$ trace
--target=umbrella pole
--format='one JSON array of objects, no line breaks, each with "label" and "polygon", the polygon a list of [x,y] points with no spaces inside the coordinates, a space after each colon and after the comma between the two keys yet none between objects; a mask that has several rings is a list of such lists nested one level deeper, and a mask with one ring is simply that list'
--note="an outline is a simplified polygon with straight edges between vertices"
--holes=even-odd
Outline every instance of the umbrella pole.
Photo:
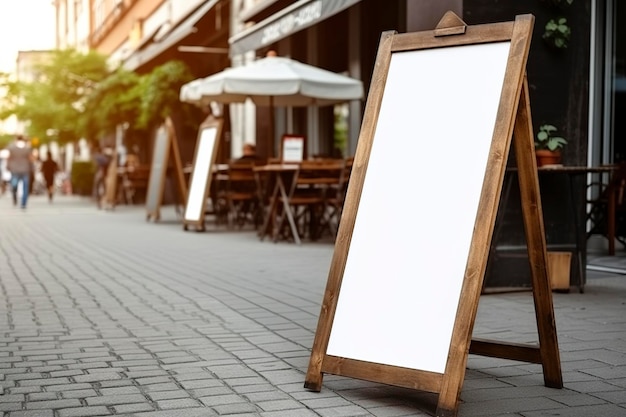
[{"label": "umbrella pole", "polygon": [[269,116],[270,120],[269,127],[268,150],[269,156],[274,158],[274,142],[275,144],[274,134],[275,126],[274,113],[273,96],[269,95]]}]

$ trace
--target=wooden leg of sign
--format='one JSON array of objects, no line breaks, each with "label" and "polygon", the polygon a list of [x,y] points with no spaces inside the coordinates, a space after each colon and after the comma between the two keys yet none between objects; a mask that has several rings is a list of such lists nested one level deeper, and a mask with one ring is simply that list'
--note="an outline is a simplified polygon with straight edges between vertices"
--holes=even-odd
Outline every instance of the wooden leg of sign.
[{"label": "wooden leg of sign", "polygon": [[318,392],[321,390],[323,379],[322,367],[324,359],[326,355],[331,328],[331,318],[334,314],[336,307],[337,294],[334,288],[338,288],[340,278],[337,278],[338,274],[334,273],[335,267],[333,262],[326,289],[319,318],[307,372],[304,387],[310,390]]},{"label": "wooden leg of sign", "polygon": [[[188,191],[186,182],[185,180],[180,152],[173,122],[170,117],[167,117],[165,121],[172,139],[171,143],[176,181],[176,194],[178,198],[178,203],[184,208],[187,198]],[[177,211],[179,206],[176,205]]]},{"label": "wooden leg of sign", "polygon": [[[329,342],[332,324],[338,300],[339,292],[342,281],[346,258],[341,259],[341,251],[345,250],[346,254],[350,238],[340,234],[337,238],[337,243],[330,270],[319,319],[305,381],[305,388],[320,392],[323,378],[322,370]],[[378,112],[381,104],[387,75],[391,60],[391,50],[395,32],[387,31],[382,34],[378,51],[372,85],[369,94],[380,99],[368,101],[365,112],[361,134],[374,134]],[[360,146],[355,157],[357,161],[368,161],[371,145]],[[346,213],[356,213],[357,202],[349,198],[344,209]],[[348,226],[341,228],[345,230],[352,230],[356,215],[349,215],[343,224]],[[359,163],[355,165],[353,170],[354,178],[359,176],[367,162],[363,166]]]},{"label": "wooden leg of sign", "polygon": [[305,381],[304,387],[310,390],[317,392],[321,390],[323,378],[323,373],[321,372],[321,368],[323,357],[324,356],[320,354],[316,354],[315,357],[313,355],[311,358]]},{"label": "wooden leg of sign", "polygon": [[559,388],[563,386],[551,289],[547,271],[547,255],[543,217],[534,149],[534,138],[530,116],[530,111],[527,80],[525,78],[519,105],[514,131],[514,141],[515,151],[519,173],[519,185],[531,273],[536,318],[538,329],[539,345],[545,385],[550,387]]},{"label": "wooden leg of sign", "polygon": [[337,307],[338,293],[341,284],[344,265],[333,261],[331,266],[322,304],[311,355],[305,381],[305,388],[315,391],[320,391],[322,386],[323,378],[323,367],[329,342],[333,318]]}]

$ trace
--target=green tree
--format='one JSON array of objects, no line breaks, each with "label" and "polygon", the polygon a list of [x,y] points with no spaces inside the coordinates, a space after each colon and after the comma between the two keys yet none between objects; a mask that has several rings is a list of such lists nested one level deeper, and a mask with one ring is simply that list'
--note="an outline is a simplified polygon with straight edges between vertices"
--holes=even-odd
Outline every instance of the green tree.
[{"label": "green tree", "polygon": [[16,105],[18,96],[17,95],[18,89],[19,87],[17,83],[12,80],[10,74],[0,72],[0,120],[8,119],[13,113],[13,109]]},{"label": "green tree", "polygon": [[141,78],[135,73],[122,68],[118,68],[96,86],[85,99],[85,114],[81,121],[81,132],[86,137],[92,137],[101,136],[113,133],[118,125],[135,125],[139,116],[142,103]]},{"label": "green tree", "polygon": [[[170,61],[153,69],[149,74],[141,75],[121,68],[111,71],[107,68],[106,57],[95,52],[83,54],[73,50],[59,50],[53,52],[49,61],[37,68],[37,77],[31,82],[13,82],[6,76],[0,78],[0,92],[3,88],[7,92],[5,98],[0,104],[0,120],[14,114],[22,121],[29,122],[28,135],[38,137],[44,141],[53,139],[63,144],[85,138],[91,142],[114,132],[117,126],[123,125],[136,134],[149,131],[163,121],[166,116],[178,113],[185,124],[196,123],[198,110],[194,106],[179,102],[179,92],[182,85],[194,78],[187,66],[182,61]],[[46,134],[52,131],[58,133],[52,137]]]},{"label": "green tree", "polygon": [[35,66],[35,78],[30,81],[12,81],[6,76],[1,81],[6,92],[5,97],[0,107],[0,118],[5,118],[14,113],[22,121],[28,122],[27,135],[36,136],[45,142],[49,137],[48,132],[56,132],[54,139],[61,143],[75,141],[81,137],[80,126],[86,124],[81,121],[85,113],[85,100],[94,87],[109,74],[105,56],[94,51],[82,53],[72,49],[52,51],[47,62]]},{"label": "green tree", "polygon": [[177,109],[182,109],[185,117],[192,112],[191,106],[185,103],[181,103],[179,99],[179,91],[183,84],[190,81],[194,78],[189,69],[182,61],[173,60],[154,68],[151,72],[143,76],[138,87],[142,98],[141,109],[138,121],[138,127],[145,128],[150,128],[161,123],[165,117],[169,116]]},{"label": "green tree", "polygon": [[0,149],[1,149],[9,145],[14,139],[14,135],[10,134],[6,134],[2,133],[4,134],[0,134]]}]

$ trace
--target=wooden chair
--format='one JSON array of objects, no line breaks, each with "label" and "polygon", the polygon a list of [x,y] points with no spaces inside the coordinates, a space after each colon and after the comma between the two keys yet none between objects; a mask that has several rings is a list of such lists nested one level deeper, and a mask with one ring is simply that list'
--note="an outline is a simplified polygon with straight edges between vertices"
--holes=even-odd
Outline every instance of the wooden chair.
[{"label": "wooden chair", "polygon": [[590,207],[587,213],[587,222],[590,226],[586,236],[588,238],[595,234],[600,234],[606,236],[609,240],[616,239],[626,247],[626,162],[622,162],[611,176],[608,182],[597,181],[590,183],[587,187],[587,195],[591,194],[591,197],[587,197],[586,202]]},{"label": "wooden chair", "polygon": [[[343,161],[333,160],[317,160],[313,161],[303,161],[298,169],[294,174],[291,182],[288,186],[288,204],[291,210],[290,214],[296,224],[299,236],[307,236],[312,240],[318,240],[324,228],[325,215],[329,202],[328,195],[339,185],[344,167]],[[277,225],[278,236],[285,236],[289,232],[286,222],[287,213],[283,212],[279,214]]]},{"label": "wooden chair", "polygon": [[330,185],[326,195],[326,208],[322,220],[322,232],[328,230],[333,237],[336,237],[340,221],[346,194],[348,184],[351,173],[354,158],[346,158],[343,162],[343,169],[339,170],[339,175],[336,183]]},{"label": "wooden chair", "polygon": [[125,204],[136,204],[144,199],[147,190],[151,166],[143,165],[131,166],[127,167],[121,179],[121,186],[120,188],[121,198]]},{"label": "wooden chair", "polygon": [[228,168],[227,178],[223,195],[228,208],[228,223],[230,227],[238,226],[241,228],[248,223],[253,224],[256,229],[261,224],[262,219],[257,179],[253,169],[255,165],[254,161],[235,161],[230,162]]},{"label": "wooden chair", "polygon": [[210,188],[204,215],[213,217],[215,226],[225,226],[230,227],[229,218],[230,211],[226,197],[226,192],[228,184],[228,164],[216,164],[212,166]]}]

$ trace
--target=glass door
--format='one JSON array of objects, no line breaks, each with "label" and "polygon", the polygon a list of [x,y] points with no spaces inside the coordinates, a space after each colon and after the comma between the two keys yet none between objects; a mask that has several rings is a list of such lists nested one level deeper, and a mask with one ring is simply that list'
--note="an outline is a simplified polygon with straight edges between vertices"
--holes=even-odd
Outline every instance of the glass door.
[{"label": "glass door", "polygon": [[610,79],[607,87],[608,93],[611,98],[611,119],[609,123],[610,135],[612,140],[614,161],[617,162],[626,161],[626,122],[625,118],[626,114],[626,2],[617,0],[613,0],[613,16],[612,47],[610,53],[611,64]]},{"label": "glass door", "polygon": [[622,161],[626,161],[626,123],[623,119],[626,111],[626,2],[618,0],[592,0],[591,54],[589,134],[588,165],[608,164]]}]

